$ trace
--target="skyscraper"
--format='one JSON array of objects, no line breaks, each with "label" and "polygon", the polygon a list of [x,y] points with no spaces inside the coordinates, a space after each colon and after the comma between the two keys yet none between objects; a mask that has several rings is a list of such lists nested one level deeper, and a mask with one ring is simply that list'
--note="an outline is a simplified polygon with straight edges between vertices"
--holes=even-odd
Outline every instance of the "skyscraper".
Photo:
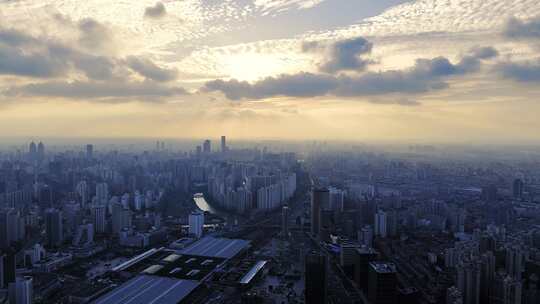
[{"label": "skyscraper", "polygon": [[33,162],[37,160],[37,145],[33,141],[29,144],[28,157],[29,161]]},{"label": "skyscraper", "polygon": [[513,197],[516,198],[522,198],[523,196],[524,188],[524,184],[522,180],[520,179],[515,179],[512,186]]},{"label": "skyscraper", "polygon": [[368,299],[373,304],[392,304],[396,303],[397,286],[396,267],[393,263],[381,262],[372,262],[369,264],[368,277]]},{"label": "skyscraper", "polygon": [[0,254],[0,289],[3,289],[5,287],[4,270],[4,266],[5,254]]},{"label": "skyscraper", "polygon": [[46,211],[45,216],[46,226],[47,242],[50,247],[57,247],[61,246],[64,240],[63,231],[62,212],[59,210],[51,208]]},{"label": "skyscraper", "polygon": [[330,187],[329,190],[329,197],[330,195],[329,202],[329,209],[336,211],[343,211],[344,209],[344,199],[345,193],[343,190],[332,187]]},{"label": "skyscraper", "polygon": [[93,158],[93,154],[94,148],[92,144],[88,144],[87,146],[86,144],[86,157],[87,159],[91,159]]},{"label": "skyscraper", "polygon": [[374,225],[375,227],[374,232],[375,236],[381,237],[383,238],[387,237],[387,215],[384,211],[380,210],[375,214]]},{"label": "skyscraper", "polygon": [[323,304],[327,303],[327,274],[328,260],[325,255],[315,252],[311,252],[306,255],[305,262],[305,303],[316,304]]},{"label": "skyscraper", "polygon": [[378,258],[378,253],[375,249],[365,246],[356,249],[357,258],[356,256],[357,261],[355,262],[354,271],[355,281],[359,288],[367,292],[368,284],[369,264],[374,261]]},{"label": "skyscraper", "polygon": [[496,266],[496,258],[492,251],[488,251],[481,256],[481,282],[480,286],[481,290],[480,299],[480,303],[488,303],[491,295],[493,291],[493,283],[495,274]]},{"label": "skyscraper", "polygon": [[106,209],[104,205],[97,205],[92,207],[92,219],[94,228],[96,233],[105,233],[106,227]]},{"label": "skyscraper", "polygon": [[522,279],[522,275],[524,264],[525,254],[523,248],[519,245],[515,245],[506,249],[506,257],[505,266],[507,274],[519,281]]},{"label": "skyscraper", "polygon": [[285,238],[287,238],[289,234],[288,222],[289,220],[289,209],[286,205],[282,207],[282,236]]},{"label": "skyscraper", "polygon": [[127,228],[131,227],[131,211],[124,208],[122,204],[118,202],[119,203],[114,203],[112,206],[112,231],[116,234],[120,232],[125,228]]},{"label": "skyscraper", "polygon": [[211,153],[211,141],[209,140],[205,140],[203,144],[203,153],[207,154]]},{"label": "skyscraper", "polygon": [[88,195],[89,197],[88,191],[89,193],[87,181],[83,180],[79,182],[76,187],[76,191],[78,194],[81,200],[81,208],[85,208],[86,205],[88,201]]},{"label": "skyscraper", "polygon": [[446,304],[462,304],[463,302],[463,298],[461,293],[457,287],[453,286],[449,288],[448,287],[446,294]]},{"label": "skyscraper", "polygon": [[226,136],[221,136],[221,152],[223,153],[227,151],[226,138]]},{"label": "skyscraper", "polygon": [[493,292],[490,303],[503,304],[522,304],[522,282],[511,277],[507,275],[503,272],[498,272],[495,276],[493,284]]},{"label": "skyscraper", "polygon": [[2,274],[3,284],[0,288],[7,288],[11,282],[15,282],[16,276],[16,253],[14,249],[5,250],[5,254],[1,256],[0,260],[2,263],[2,267],[0,267],[2,270]]},{"label": "skyscraper", "polygon": [[195,211],[190,214],[188,218],[189,226],[189,234],[193,235],[198,238],[201,238],[203,234],[204,218],[204,213],[200,211]]},{"label": "skyscraper", "polygon": [[106,183],[99,183],[97,184],[96,185],[96,203],[99,205],[107,205],[109,198],[108,188],[108,184]]},{"label": "skyscraper", "polygon": [[0,210],[0,249],[5,249],[9,248],[12,243],[18,239],[18,216],[16,210],[12,208],[8,208]]},{"label": "skyscraper", "polygon": [[372,247],[373,239],[374,234],[373,229],[370,225],[366,225],[359,231],[358,232],[358,240],[361,245],[363,245],[367,247]]},{"label": "skyscraper", "polygon": [[37,161],[40,162],[44,161],[45,157],[45,147],[43,143],[41,142],[40,141],[37,147]]},{"label": "skyscraper", "polygon": [[320,227],[320,218],[321,210],[329,206],[329,190],[324,188],[316,188],[312,190],[311,213],[311,234],[314,236],[318,235]]},{"label": "skyscraper", "polygon": [[472,262],[466,262],[468,263],[463,263],[457,266],[457,287],[463,296],[463,304],[478,304],[480,300],[480,292],[481,270],[478,263]]},{"label": "skyscraper", "polygon": [[22,278],[17,278],[16,281],[9,284],[9,304],[29,304],[33,303],[32,277],[24,277]]}]

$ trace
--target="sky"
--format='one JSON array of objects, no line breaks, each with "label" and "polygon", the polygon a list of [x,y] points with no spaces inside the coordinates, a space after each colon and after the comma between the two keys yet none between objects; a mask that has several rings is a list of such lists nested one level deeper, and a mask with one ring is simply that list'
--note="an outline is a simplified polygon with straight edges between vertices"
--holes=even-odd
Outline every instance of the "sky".
[{"label": "sky", "polygon": [[538,144],[540,137],[540,2],[536,0],[150,0],[126,1],[94,0],[0,0],[0,137],[64,137],[213,138],[222,135],[239,139],[334,140],[402,142]]}]

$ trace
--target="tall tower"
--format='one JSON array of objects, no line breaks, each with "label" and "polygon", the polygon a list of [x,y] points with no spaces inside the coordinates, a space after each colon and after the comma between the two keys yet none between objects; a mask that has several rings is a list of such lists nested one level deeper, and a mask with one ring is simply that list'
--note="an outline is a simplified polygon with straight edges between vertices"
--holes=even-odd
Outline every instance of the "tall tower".
[{"label": "tall tower", "polygon": [[16,241],[18,238],[18,215],[15,209],[11,208],[8,208],[0,210],[0,249],[6,249],[10,247],[12,242]]},{"label": "tall tower", "polygon": [[505,267],[508,275],[514,278],[519,281],[522,279],[522,275],[524,263],[524,251],[520,245],[516,245],[511,247],[507,248],[506,253],[506,260]]},{"label": "tall tower", "polygon": [[374,225],[375,227],[375,235],[383,238],[387,237],[387,215],[384,211],[380,210],[375,215]]},{"label": "tall tower", "polygon": [[523,196],[524,188],[524,184],[522,180],[518,178],[519,179],[515,179],[512,186],[512,190],[514,198],[522,198]]},{"label": "tall tower", "polygon": [[397,302],[397,279],[396,275],[397,275],[396,267],[393,263],[379,262],[372,262],[369,264],[368,277],[368,298],[371,303],[376,304],[392,304]]},{"label": "tall tower", "polygon": [[28,159],[31,161],[36,161],[37,159],[37,145],[33,141],[29,144]]},{"label": "tall tower", "polygon": [[97,205],[92,207],[92,215],[93,225],[96,233],[105,233],[106,223],[106,207],[103,205]]},{"label": "tall tower", "polygon": [[286,205],[282,207],[282,236],[285,238],[287,238],[289,234],[288,222],[289,220],[289,207]]},{"label": "tall tower", "polygon": [[328,207],[329,203],[329,190],[325,188],[321,188],[317,189],[312,189],[311,214],[311,234],[314,236],[318,235],[320,226],[320,215],[322,210]]},{"label": "tall tower", "polygon": [[203,144],[203,153],[207,154],[211,153],[211,141],[209,140],[205,140]]},{"label": "tall tower", "polygon": [[478,304],[480,300],[480,291],[481,271],[478,263],[470,262],[458,265],[457,270],[457,286],[459,290],[463,296],[463,304]]},{"label": "tall tower", "polygon": [[86,158],[88,159],[92,159],[93,157],[94,148],[92,144],[88,144],[87,146],[86,144]]},{"label": "tall tower", "polygon": [[45,147],[43,143],[41,142],[40,141],[37,147],[37,159],[40,163],[41,162],[45,159]]},{"label": "tall tower", "polygon": [[51,208],[47,210],[45,215],[46,223],[46,229],[48,244],[51,247],[58,247],[62,245],[63,241],[63,231],[62,212],[56,209]]},{"label": "tall tower", "polygon": [[226,138],[226,136],[221,136],[221,152],[224,153],[227,151]]},{"label": "tall tower", "polygon": [[98,205],[107,205],[109,197],[108,188],[108,184],[106,183],[99,183],[97,184],[96,185],[96,200]]},{"label": "tall tower", "polygon": [[189,226],[189,234],[196,236],[197,238],[201,238],[203,234],[204,220],[204,213],[200,211],[195,211],[190,214],[188,218]]},{"label": "tall tower", "polygon": [[311,252],[306,255],[305,262],[305,303],[316,304],[322,304],[327,303],[327,278],[328,260],[325,255],[315,252]]},{"label": "tall tower", "polygon": [[29,304],[33,303],[32,277],[24,277],[22,278],[17,278],[15,282],[9,284],[9,304]]}]

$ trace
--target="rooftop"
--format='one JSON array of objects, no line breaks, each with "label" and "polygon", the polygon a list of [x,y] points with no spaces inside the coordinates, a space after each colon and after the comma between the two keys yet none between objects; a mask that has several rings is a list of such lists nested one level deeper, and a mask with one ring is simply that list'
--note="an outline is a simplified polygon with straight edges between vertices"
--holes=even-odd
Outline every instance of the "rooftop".
[{"label": "rooftop", "polygon": [[194,289],[198,287],[199,283],[195,281],[174,279],[170,278],[158,277],[153,276],[139,275],[110,292],[101,297],[93,303],[96,304],[114,304],[118,303],[129,304],[145,304],[149,303],[158,304],[175,304],[179,303],[187,297]]},{"label": "rooftop", "polygon": [[181,254],[196,255],[208,257],[213,257],[220,258],[229,259],[234,257],[249,246],[250,242],[246,240],[236,239],[219,238],[209,237],[205,237],[200,240],[192,244],[186,248],[180,251]]},{"label": "rooftop", "polygon": [[370,265],[377,273],[394,273],[396,272],[396,268],[395,264],[387,262],[371,262]]},{"label": "rooftop", "polygon": [[267,263],[267,261],[259,261],[240,279],[240,283],[243,284],[249,284],[251,281]]}]

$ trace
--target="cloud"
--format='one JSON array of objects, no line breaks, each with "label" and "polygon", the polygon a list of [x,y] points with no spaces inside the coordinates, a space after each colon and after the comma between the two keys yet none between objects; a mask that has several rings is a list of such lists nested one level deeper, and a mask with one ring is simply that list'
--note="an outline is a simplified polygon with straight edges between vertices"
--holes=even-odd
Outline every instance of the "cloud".
[{"label": "cloud", "polygon": [[110,49],[111,45],[113,42],[113,35],[109,28],[102,24],[91,18],[84,18],[78,22],[79,36],[79,45],[89,50],[105,50]]},{"label": "cloud", "polygon": [[462,58],[459,62],[454,64],[444,57],[439,57],[431,59],[417,59],[413,67],[403,70],[376,72],[367,72],[356,76],[304,73],[306,72],[290,75],[282,75],[275,77],[269,77],[252,84],[233,79],[228,81],[220,80],[211,81],[205,84],[204,90],[209,92],[220,91],[228,98],[232,100],[251,99],[260,99],[279,96],[302,97],[311,97],[328,95],[342,97],[376,96],[396,93],[417,94],[447,88],[446,78],[453,76],[461,76],[478,71],[482,60],[492,58],[497,54],[495,49],[486,48],[474,50]]},{"label": "cloud", "polygon": [[341,71],[352,71],[350,70],[360,71],[364,70],[371,61],[362,59],[360,56],[371,52],[372,48],[372,44],[364,38],[360,37],[358,38],[348,39],[337,42],[331,46],[331,48],[328,60],[319,67],[321,71],[329,73],[335,73]]},{"label": "cloud", "polygon": [[38,43],[38,40],[26,34],[16,30],[10,29],[0,29],[0,74],[43,78],[48,77],[53,77],[63,75],[69,68],[69,64],[56,56],[55,51],[50,42]]},{"label": "cloud", "polygon": [[[80,29],[85,35],[75,39],[73,44],[44,36],[35,37],[19,30],[0,28],[0,75],[5,75],[43,79],[47,81],[20,85],[16,83],[10,83],[10,87],[4,93],[11,96],[30,96],[61,97],[77,99],[110,99],[133,98],[139,99],[167,97],[188,94],[182,87],[166,86],[159,83],[176,79],[177,70],[161,68],[149,59],[142,57],[127,56],[126,60],[112,56],[99,55],[86,49],[92,44],[107,38],[98,33],[108,32],[101,25],[88,18],[78,23],[76,30]],[[145,81],[137,81],[136,73],[144,77]],[[80,46],[87,43],[90,45]]]},{"label": "cloud", "polygon": [[503,32],[506,37],[518,39],[521,38],[540,38],[540,18],[535,18],[525,21],[512,17],[506,23],[504,27],[504,32]]},{"label": "cloud", "polygon": [[273,13],[286,11],[290,9],[309,9],[315,7],[326,0],[255,0],[254,3],[255,7],[261,11],[263,15],[265,15]]},{"label": "cloud", "polygon": [[127,57],[127,63],[130,68],[148,79],[160,82],[164,82],[171,81],[176,79],[178,75],[178,71],[175,69],[168,69],[162,68],[158,66],[150,60],[133,56]]},{"label": "cloud", "polygon": [[189,94],[183,88],[177,87],[169,87],[153,82],[148,81],[140,82],[126,82],[120,81],[106,82],[88,81],[90,82],[77,81],[72,82],[51,82],[31,84],[12,88],[7,91],[7,96],[27,96],[50,97],[57,97],[75,99],[116,99],[131,98],[142,99],[147,98],[152,99],[166,97],[170,97]]},{"label": "cloud", "polygon": [[145,17],[158,19],[163,17],[167,14],[166,9],[163,3],[161,2],[157,2],[154,6],[146,7],[144,15]]},{"label": "cloud", "polygon": [[531,61],[521,62],[522,63],[507,62],[496,65],[495,71],[504,78],[509,79],[520,82],[529,83],[536,82],[540,81],[540,60],[535,62]]},{"label": "cloud", "polygon": [[329,92],[337,88],[338,82],[336,78],[332,76],[307,73],[301,73],[292,75],[281,75],[277,77],[269,77],[261,81],[251,84],[245,81],[240,81],[233,79],[228,81],[218,80],[207,82],[202,90],[210,92],[215,91],[220,91],[224,93],[226,97],[232,100],[237,100],[247,98],[256,99],[260,99],[277,96],[310,97],[325,95]]}]

